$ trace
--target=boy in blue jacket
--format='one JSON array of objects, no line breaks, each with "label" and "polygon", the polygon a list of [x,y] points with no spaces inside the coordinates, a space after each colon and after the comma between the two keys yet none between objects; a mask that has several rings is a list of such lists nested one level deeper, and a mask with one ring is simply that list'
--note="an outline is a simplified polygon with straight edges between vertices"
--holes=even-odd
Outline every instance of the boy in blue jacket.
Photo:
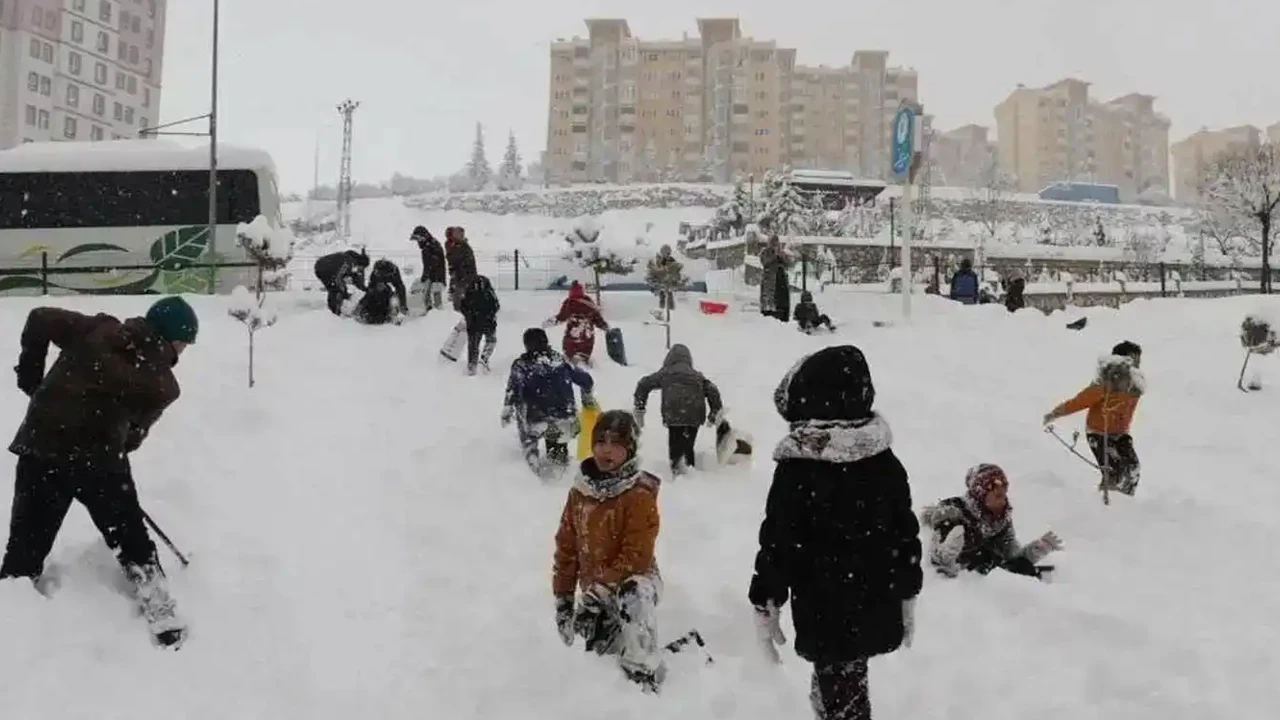
[{"label": "boy in blue jacket", "polygon": [[[524,353],[513,362],[507,386],[501,420],[504,428],[515,418],[526,461],[536,474],[543,477],[552,476],[566,469],[570,462],[568,441],[581,431],[573,390],[574,384],[581,388],[583,407],[596,407],[592,394],[593,379],[587,372],[567,362],[565,357],[551,348],[547,333],[542,328],[528,328],[523,335]],[[545,441],[547,461],[540,460],[539,441]]]}]

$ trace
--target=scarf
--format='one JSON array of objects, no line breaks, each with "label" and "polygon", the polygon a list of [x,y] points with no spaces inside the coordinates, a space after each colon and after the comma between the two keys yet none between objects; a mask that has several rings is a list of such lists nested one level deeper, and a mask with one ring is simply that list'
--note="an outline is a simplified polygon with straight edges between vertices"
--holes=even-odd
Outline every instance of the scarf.
[{"label": "scarf", "polygon": [[773,456],[775,461],[802,459],[833,463],[850,463],[871,457],[890,449],[893,440],[891,429],[883,417],[877,413],[870,418],[854,421],[807,421],[792,423],[790,432],[776,446]]}]

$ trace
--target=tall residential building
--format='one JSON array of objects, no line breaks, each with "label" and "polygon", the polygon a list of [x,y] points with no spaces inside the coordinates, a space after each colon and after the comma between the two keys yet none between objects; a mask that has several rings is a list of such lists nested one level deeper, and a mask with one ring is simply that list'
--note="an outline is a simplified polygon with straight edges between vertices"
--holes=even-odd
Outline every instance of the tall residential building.
[{"label": "tall residential building", "polygon": [[1214,161],[1218,156],[1231,151],[1258,147],[1262,141],[1262,134],[1255,126],[1243,125],[1216,131],[1203,129],[1172,145],[1170,149],[1173,159],[1175,182],[1174,186],[1175,196],[1179,202],[1190,203],[1198,200],[1198,189],[1204,168]]},{"label": "tall residential building", "polygon": [[0,0],[0,150],[25,142],[56,140],[81,141],[134,138],[141,129],[157,124],[161,98],[161,82],[167,0]]},{"label": "tall residential building", "polygon": [[612,181],[618,182],[709,177],[722,181],[786,166],[850,170],[877,178],[887,174],[889,126],[900,97],[916,101],[916,73],[885,66],[886,53],[856,53],[850,66],[841,69],[796,66],[796,50],[778,47],[775,41],[744,38],[737,18],[705,18],[697,20],[698,36],[648,42],[634,37],[623,19],[587,19],[588,36],[552,44],[547,146],[544,165],[550,182]]},{"label": "tall residential building", "polygon": [[1266,130],[1266,134],[1269,142],[1271,143],[1280,145],[1280,122],[1270,125]]},{"label": "tall residential building", "polygon": [[974,188],[984,187],[990,183],[995,163],[995,148],[989,140],[989,128],[971,123],[945,133],[934,134],[930,150],[931,159],[939,175],[932,180],[933,185]]},{"label": "tall residential building", "polygon": [[995,109],[997,124],[997,154],[1001,169],[1015,178],[1020,192],[1036,192],[1056,181],[1073,181],[1117,185],[1123,200],[1131,202],[1147,191],[1168,191],[1168,118],[1154,111],[1154,97],[1133,93],[1102,104],[1089,98],[1089,84],[1071,77],[1042,88],[1020,86]]}]

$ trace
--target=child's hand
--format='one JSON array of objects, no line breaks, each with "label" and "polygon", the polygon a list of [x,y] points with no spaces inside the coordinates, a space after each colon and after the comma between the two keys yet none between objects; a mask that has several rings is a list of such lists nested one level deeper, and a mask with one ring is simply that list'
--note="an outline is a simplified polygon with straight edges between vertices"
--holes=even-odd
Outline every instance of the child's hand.
[{"label": "child's hand", "polygon": [[1042,420],[1042,424],[1047,426],[1057,419],[1057,415],[1052,412],[1045,414]]}]

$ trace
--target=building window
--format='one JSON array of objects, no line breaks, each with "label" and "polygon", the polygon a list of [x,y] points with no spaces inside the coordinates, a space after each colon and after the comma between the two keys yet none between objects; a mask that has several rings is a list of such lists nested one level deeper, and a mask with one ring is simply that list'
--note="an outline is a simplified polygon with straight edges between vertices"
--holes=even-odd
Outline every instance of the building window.
[{"label": "building window", "polygon": [[96,141],[100,141],[104,139],[104,129],[96,125],[91,128],[91,140]]},{"label": "building window", "polygon": [[129,62],[134,65],[137,65],[139,62],[139,47],[130,45],[129,48]]},{"label": "building window", "polygon": [[54,60],[54,49],[52,44],[44,43],[42,47],[42,59],[46,62],[52,64]]},{"label": "building window", "polygon": [[69,107],[76,108],[78,107],[79,95],[79,86],[72,84],[68,84],[66,94],[66,102]]},{"label": "building window", "polygon": [[131,20],[131,28],[134,34],[141,34],[141,20],[139,16],[134,16]]},{"label": "building window", "polygon": [[132,95],[135,95],[137,90],[137,78],[131,75],[127,79],[127,92]]},{"label": "building window", "polygon": [[33,92],[38,92],[40,77],[36,72],[30,72],[28,76],[28,89]]},{"label": "building window", "polygon": [[156,4],[155,0],[148,0],[148,18],[154,18],[156,14]]},{"label": "building window", "polygon": [[125,108],[125,114],[124,116],[126,124],[133,124],[134,120],[134,108],[130,106]]},{"label": "building window", "polygon": [[79,53],[71,52],[68,58],[68,67],[71,74],[78,76],[82,73],[82,57]]},{"label": "building window", "polygon": [[38,113],[38,128],[44,130],[48,130],[50,126],[50,115],[49,111],[41,109]]},{"label": "building window", "polygon": [[128,54],[128,44],[123,42],[118,42],[117,47],[117,57],[119,61],[123,62],[127,60]]},{"label": "building window", "polygon": [[139,122],[139,128],[144,129],[149,128],[149,120],[145,117],[140,117]]},{"label": "building window", "polygon": [[128,11],[122,10],[120,14],[120,31],[124,32],[130,30],[130,14]]},{"label": "building window", "polygon": [[86,7],[86,0],[73,0],[73,5],[72,3],[73,10],[83,12]]},{"label": "building window", "polygon": [[112,12],[113,8],[111,4],[108,0],[100,0],[99,17],[101,21],[109,25],[112,21]]},{"label": "building window", "polygon": [[64,124],[64,135],[66,138],[73,139],[76,137],[77,127],[77,122],[75,117],[66,117]]},{"label": "building window", "polygon": [[104,31],[99,31],[97,38],[97,51],[104,54],[109,54],[110,46],[110,36]]},{"label": "building window", "polygon": [[113,116],[116,121],[123,121],[123,107],[120,102],[115,102],[113,110]]},{"label": "building window", "polygon": [[103,95],[95,93],[93,100],[93,112],[97,115],[101,116],[105,114],[105,98]]},{"label": "building window", "polygon": [[37,6],[32,9],[32,24],[37,28],[42,26],[43,22],[43,8]]},{"label": "building window", "polygon": [[26,105],[25,110],[25,121],[28,126],[35,126],[37,121],[37,110],[35,106],[31,105]]},{"label": "building window", "polygon": [[97,62],[95,66],[95,82],[101,85],[106,85],[108,81],[108,69],[105,63]]},{"label": "building window", "polygon": [[50,77],[46,76],[39,76],[40,94],[47,97],[51,96],[52,90],[52,82]]},{"label": "building window", "polygon": [[126,78],[124,74],[118,71],[115,78],[115,86],[117,90],[124,90],[126,87]]},{"label": "building window", "polygon": [[148,28],[146,32],[146,45],[149,49],[154,47],[155,36],[154,29]]},{"label": "building window", "polygon": [[44,26],[46,30],[52,31],[56,29],[57,25],[57,17],[56,12],[51,10],[52,11],[47,12],[45,16]]},{"label": "building window", "polygon": [[149,88],[143,88],[143,106],[149,108],[151,105],[151,92]]},{"label": "building window", "polygon": [[71,24],[71,37],[74,43],[83,43],[84,37],[84,26],[82,21],[74,20]]},{"label": "building window", "polygon": [[37,39],[33,38],[30,42],[30,56],[34,59],[39,59],[41,51],[41,42]]}]

